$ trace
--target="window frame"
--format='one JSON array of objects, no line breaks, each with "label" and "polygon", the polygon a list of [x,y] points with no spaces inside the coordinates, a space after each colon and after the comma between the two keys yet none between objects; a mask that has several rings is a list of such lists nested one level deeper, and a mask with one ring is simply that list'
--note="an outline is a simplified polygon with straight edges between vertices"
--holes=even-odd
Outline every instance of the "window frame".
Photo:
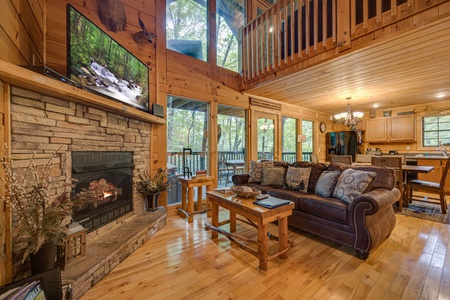
[{"label": "window frame", "polygon": [[[450,145],[450,114],[446,114],[441,116],[440,115],[436,116],[422,116],[422,147],[440,147],[441,145],[448,146]],[[427,133],[436,133],[436,143],[426,145],[425,142],[427,140],[431,140],[434,138],[426,138]],[[430,130],[426,130],[426,126],[432,125],[434,124],[437,129]],[[436,122],[427,121],[427,119],[431,119],[436,117]],[[442,124],[448,124],[447,128],[440,128]],[[445,121],[441,121],[442,118],[446,118],[449,119]]]}]

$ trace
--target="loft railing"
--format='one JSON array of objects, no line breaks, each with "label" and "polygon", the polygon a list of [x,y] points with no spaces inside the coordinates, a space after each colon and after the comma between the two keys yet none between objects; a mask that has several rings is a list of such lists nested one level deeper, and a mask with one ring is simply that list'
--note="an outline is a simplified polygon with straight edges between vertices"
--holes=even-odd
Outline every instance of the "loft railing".
[{"label": "loft railing", "polygon": [[319,55],[315,62],[332,57],[351,47],[351,41],[376,30],[390,25],[414,14],[438,5],[447,0],[437,0],[432,3],[427,0],[280,0],[242,29],[242,57],[243,79],[244,83],[250,83],[266,76],[274,74],[280,70]]},{"label": "loft railing", "polygon": [[320,0],[303,1],[299,0],[280,0],[250,23],[242,30],[243,62],[243,71],[244,81],[250,81],[274,72],[311,56],[312,52],[316,54],[336,45],[336,1]]}]

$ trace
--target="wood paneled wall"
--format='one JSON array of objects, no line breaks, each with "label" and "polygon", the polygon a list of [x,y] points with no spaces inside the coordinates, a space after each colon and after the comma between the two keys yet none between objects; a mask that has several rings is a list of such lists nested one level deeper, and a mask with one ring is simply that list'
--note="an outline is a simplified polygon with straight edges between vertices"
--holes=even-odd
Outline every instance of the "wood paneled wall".
[{"label": "wood paneled wall", "polygon": [[44,61],[44,45],[45,25],[44,21],[45,11],[45,0],[3,0],[1,3],[0,32],[0,58],[18,65],[23,65],[42,64]]}]

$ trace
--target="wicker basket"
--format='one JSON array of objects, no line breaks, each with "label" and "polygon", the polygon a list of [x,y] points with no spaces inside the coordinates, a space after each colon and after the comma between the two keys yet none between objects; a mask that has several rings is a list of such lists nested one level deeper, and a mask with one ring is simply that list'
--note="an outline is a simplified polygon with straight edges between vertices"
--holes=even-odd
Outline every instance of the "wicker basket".
[{"label": "wicker basket", "polygon": [[250,191],[245,191],[244,188],[248,188],[249,187],[237,186],[234,186],[230,187],[230,189],[231,191],[240,197],[245,198],[253,198],[261,194],[261,192],[260,190],[253,187],[250,189],[252,189],[251,193]]}]

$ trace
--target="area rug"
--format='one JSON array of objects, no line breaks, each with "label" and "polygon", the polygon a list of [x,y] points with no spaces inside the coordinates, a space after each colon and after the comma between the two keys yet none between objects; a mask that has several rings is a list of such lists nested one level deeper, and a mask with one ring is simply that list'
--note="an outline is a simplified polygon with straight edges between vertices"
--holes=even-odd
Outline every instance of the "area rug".
[{"label": "area rug", "polygon": [[403,207],[402,212],[396,207],[394,207],[396,213],[399,214],[418,218],[446,224],[450,224],[449,221],[449,211],[447,211],[447,214],[442,214],[440,205],[435,205],[421,202],[413,201],[407,207]]}]

